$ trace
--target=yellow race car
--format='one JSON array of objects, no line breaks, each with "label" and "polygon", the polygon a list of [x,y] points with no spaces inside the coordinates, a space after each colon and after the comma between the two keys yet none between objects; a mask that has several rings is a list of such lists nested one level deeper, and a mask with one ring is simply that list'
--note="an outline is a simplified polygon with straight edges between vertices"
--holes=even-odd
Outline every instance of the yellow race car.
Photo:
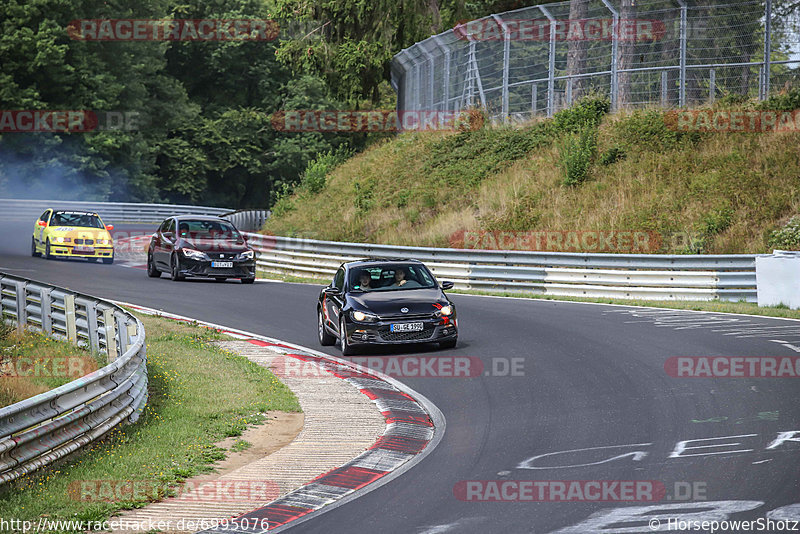
[{"label": "yellow race car", "polygon": [[56,257],[69,258],[86,258],[92,261],[99,258],[106,264],[113,264],[114,256],[113,239],[110,233],[114,226],[105,226],[98,214],[89,212],[47,209],[35,224],[32,238],[31,251],[32,256],[42,256],[48,259]]}]

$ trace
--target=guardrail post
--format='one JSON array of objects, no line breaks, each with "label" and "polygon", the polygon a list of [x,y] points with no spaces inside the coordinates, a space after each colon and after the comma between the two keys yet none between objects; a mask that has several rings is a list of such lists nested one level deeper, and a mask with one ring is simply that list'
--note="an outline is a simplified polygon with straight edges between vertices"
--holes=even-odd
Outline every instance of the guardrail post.
[{"label": "guardrail post", "polygon": [[119,353],[123,354],[128,351],[129,342],[129,338],[127,328],[127,324],[126,320],[124,316],[115,314],[116,327],[116,331],[118,334],[119,340]]},{"label": "guardrail post", "polygon": [[76,311],[75,304],[75,296],[70,294],[64,294],[64,302],[65,318],[67,338],[71,343],[77,343]]},{"label": "guardrail post", "polygon": [[99,326],[98,321],[96,304],[93,302],[86,302],[87,326],[90,350],[93,352],[100,351],[99,336],[97,330]]},{"label": "guardrail post", "polygon": [[52,307],[51,288],[42,288],[40,296],[41,306],[41,319],[42,329],[45,334],[49,336],[52,335]]},{"label": "guardrail post", "polygon": [[108,363],[115,361],[118,355],[117,351],[116,328],[115,318],[113,309],[105,309],[103,312],[103,320],[105,331],[107,357]]},{"label": "guardrail post", "polygon": [[21,281],[16,281],[16,311],[17,327],[21,332],[27,324],[27,312],[26,308],[27,304],[27,289],[26,291],[27,282]]}]

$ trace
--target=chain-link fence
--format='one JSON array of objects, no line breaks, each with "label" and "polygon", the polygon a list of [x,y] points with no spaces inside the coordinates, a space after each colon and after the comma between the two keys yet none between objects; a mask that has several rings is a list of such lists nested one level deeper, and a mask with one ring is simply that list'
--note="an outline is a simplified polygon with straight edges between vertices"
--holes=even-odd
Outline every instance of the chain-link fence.
[{"label": "chain-link fence", "polygon": [[397,54],[392,63],[392,84],[397,92],[399,111],[455,111],[476,106],[485,107],[493,118],[526,119],[535,114],[551,115],[589,92],[607,95],[615,108],[650,106],[674,107],[706,103],[727,95],[762,98],[800,77],[799,39],[796,19],[773,12],[772,0],[699,2],[644,0],[574,0],[533,6],[460,24],[455,28],[422,41]]}]

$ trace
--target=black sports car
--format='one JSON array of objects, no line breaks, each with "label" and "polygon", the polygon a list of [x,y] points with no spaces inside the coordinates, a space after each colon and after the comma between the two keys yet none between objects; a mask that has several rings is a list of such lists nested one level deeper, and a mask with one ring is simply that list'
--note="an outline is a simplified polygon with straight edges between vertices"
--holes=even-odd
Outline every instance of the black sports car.
[{"label": "black sports car", "polygon": [[451,348],[456,345],[458,333],[455,307],[443,291],[453,287],[453,282],[438,282],[424,264],[415,260],[365,260],[345,263],[338,269],[331,284],[321,290],[318,303],[318,334],[321,345],[332,345],[338,340],[343,355],[351,355],[355,345],[384,344],[400,344],[438,342],[440,347]]},{"label": "black sports car", "polygon": [[242,283],[249,284],[255,281],[256,265],[254,249],[250,248],[244,238],[230,222],[217,217],[203,216],[176,216],[165,219],[151,239],[147,255],[147,275],[154,278],[160,277],[161,272],[168,272],[174,281],[179,281],[188,276],[211,277],[221,282],[229,278],[239,278]]}]

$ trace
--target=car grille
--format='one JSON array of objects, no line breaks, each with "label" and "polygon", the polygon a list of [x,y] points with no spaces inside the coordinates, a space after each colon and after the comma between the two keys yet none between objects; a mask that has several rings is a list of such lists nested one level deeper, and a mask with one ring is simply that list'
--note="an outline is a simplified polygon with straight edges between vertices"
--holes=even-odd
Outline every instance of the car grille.
[{"label": "car grille", "polygon": [[424,340],[431,338],[434,331],[432,328],[420,331],[412,332],[381,332],[381,336],[384,341],[401,341]]},{"label": "car grille", "polygon": [[232,260],[236,258],[238,254],[236,253],[229,253],[211,252],[207,252],[207,254],[211,260],[215,261],[228,260]]},{"label": "car grille", "polygon": [[381,320],[386,321],[424,321],[436,319],[435,313],[428,313],[426,314],[405,314],[381,315]]},{"label": "car grille", "polygon": [[92,239],[81,239],[79,238],[74,240],[74,243],[79,245],[83,244],[90,245],[94,244],[94,240]]}]

